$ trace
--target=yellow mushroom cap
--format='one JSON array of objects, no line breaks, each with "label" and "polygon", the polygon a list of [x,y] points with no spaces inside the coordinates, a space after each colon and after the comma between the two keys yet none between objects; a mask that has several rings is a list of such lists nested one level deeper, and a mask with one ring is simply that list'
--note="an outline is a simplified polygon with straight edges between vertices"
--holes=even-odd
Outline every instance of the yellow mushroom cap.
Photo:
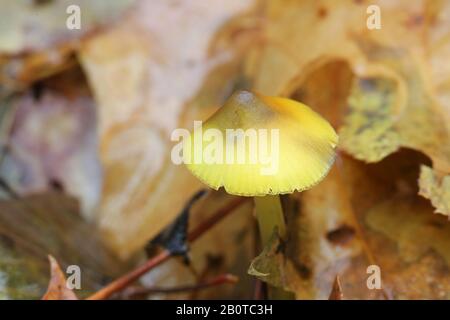
[{"label": "yellow mushroom cap", "polygon": [[184,142],[183,155],[187,168],[198,178],[210,187],[216,190],[223,186],[229,194],[244,196],[259,196],[285,194],[304,190],[311,187],[323,179],[329,170],[334,160],[338,136],[330,124],[318,114],[302,103],[286,98],[265,96],[245,91],[239,91],[232,95],[220,109],[201,125],[201,130],[197,127]]}]

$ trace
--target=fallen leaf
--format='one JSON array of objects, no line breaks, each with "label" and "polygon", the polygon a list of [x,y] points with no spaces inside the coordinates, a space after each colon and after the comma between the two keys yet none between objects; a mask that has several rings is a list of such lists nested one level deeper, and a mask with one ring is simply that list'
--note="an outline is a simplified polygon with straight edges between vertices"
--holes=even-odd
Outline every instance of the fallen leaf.
[{"label": "fallen leaf", "polygon": [[394,299],[449,299],[450,283],[448,269],[450,262],[449,250],[450,246],[450,226],[444,217],[437,215],[430,215],[431,211],[429,204],[419,198],[406,198],[399,196],[382,202],[367,213],[366,221],[371,228],[381,233],[396,244],[397,260],[389,248],[384,250],[384,256],[379,258],[383,285],[392,294]]},{"label": "fallen leaf", "polygon": [[[344,126],[340,130],[339,134],[342,148],[358,159],[365,160],[369,162],[377,162],[400,148],[401,138],[399,134],[395,129],[395,120],[392,115],[394,112],[393,107],[395,104],[395,82],[381,79],[361,79],[353,86],[352,93],[348,100],[349,106],[348,114],[345,118]],[[370,148],[366,147],[370,144]]]},{"label": "fallen leaf", "polygon": [[96,152],[97,147],[95,104],[90,96],[89,91],[83,83],[85,81],[79,69],[75,68],[58,76],[52,77],[41,83],[38,87],[13,96],[6,107],[12,115],[12,125],[6,137],[7,148],[4,152],[2,164],[0,170],[2,176],[19,195],[23,195],[55,189],[60,189],[70,195],[77,197],[80,201],[83,215],[92,221],[100,198],[102,178],[100,163]]},{"label": "fallen leaf", "polygon": [[[62,42],[68,42],[78,38],[82,35],[92,31],[92,29],[113,20],[128,7],[134,2],[131,0],[100,0],[95,2],[83,0],[39,1],[23,1],[5,0],[2,4],[2,10],[0,16],[0,21],[2,21],[2,28],[0,28],[0,53],[14,54],[28,51],[40,51],[56,45]],[[81,24],[81,28],[77,29],[69,29],[66,24],[68,17],[74,13],[73,9],[68,13],[68,7],[72,5],[80,7]]]},{"label": "fallen leaf", "polygon": [[[448,21],[445,17],[450,13],[450,6],[445,2],[396,1],[392,4],[385,1],[375,1],[372,5],[378,5],[383,13],[382,28],[375,31],[366,28],[367,5],[358,1],[347,1],[287,2],[282,5],[277,1],[265,1],[260,11],[265,20],[261,30],[263,42],[258,44],[247,57],[247,75],[255,90],[268,94],[304,98],[315,109],[327,116],[334,125],[339,126],[341,148],[357,158],[369,162],[379,161],[403,146],[421,151],[433,160],[433,169],[448,175],[450,171],[450,120],[448,93],[449,76],[445,61],[450,48]],[[347,100],[347,89],[351,95]]]},{"label": "fallen leaf", "polygon": [[[216,33],[227,20],[243,12],[251,6],[252,1],[219,1],[217,6],[194,0],[174,3],[159,0],[148,2],[143,1],[116,28],[85,43],[80,53],[81,61],[94,93],[98,105],[100,149],[100,156],[104,174],[104,182],[98,222],[105,238],[119,255],[124,258],[140,249],[164,228],[173,221],[192,193],[185,190],[199,189],[201,185],[184,167],[174,165],[170,158],[170,151],[173,144],[170,140],[171,132],[178,127],[192,128],[194,120],[204,119],[221,104],[224,93],[229,93],[235,68],[230,66],[234,59],[233,51],[228,47],[211,55],[209,47]],[[215,91],[220,90],[219,99],[209,93],[210,98],[203,101],[194,99],[213,70],[220,67],[231,69],[219,75],[222,81],[215,84]]]},{"label": "fallen leaf", "polygon": [[[0,97],[7,95],[11,92],[23,91],[34,82],[59,73],[77,64],[75,55],[81,39],[85,38],[114,21],[135,1],[133,0],[96,1],[76,0],[49,1],[45,2],[4,0],[0,17],[2,24],[0,30]],[[70,29],[67,25],[68,18],[75,16],[73,6],[77,6],[80,11],[80,28]],[[68,10],[72,5],[72,10]]]},{"label": "fallen leaf", "polygon": [[419,194],[430,200],[433,205],[436,209],[435,212],[440,213],[444,215],[450,216],[450,175],[446,175],[441,177],[429,167],[422,165],[419,180]]},{"label": "fallen leaf", "polygon": [[67,282],[64,274],[60,267],[55,258],[49,255],[50,268],[51,272],[49,284],[47,291],[42,298],[42,300],[78,300],[77,296],[72,290],[67,287]]},{"label": "fallen leaf", "polygon": [[[284,207],[287,215],[288,239],[282,246],[278,245],[266,248],[253,265],[257,277],[273,285],[295,292],[298,299],[328,299],[337,273],[347,299],[447,299],[450,260],[448,256],[450,241],[448,235],[450,226],[444,216],[432,214],[433,207],[418,195],[417,181],[422,163],[429,163],[426,157],[419,153],[409,150],[401,150],[374,164],[366,164],[341,154],[336,165],[325,179],[313,189],[284,198]],[[382,289],[370,290],[365,283],[370,275],[366,269],[371,265],[380,266]]]},{"label": "fallen leaf", "polygon": [[81,289],[76,291],[79,297],[83,297],[125,272],[133,262],[122,263],[101,243],[95,227],[82,219],[77,201],[58,192],[43,194],[37,194],[14,200],[0,200],[0,274],[2,281],[0,285],[0,299],[38,299],[42,297],[48,285],[48,262],[46,258],[48,254],[56,257],[64,269],[71,265],[76,265],[80,267],[81,275]]},{"label": "fallen leaf", "polygon": [[350,107],[348,116],[344,121],[344,125],[340,131],[342,138],[342,147],[356,158],[370,162],[378,161],[387,155],[395,151],[400,147],[408,147],[422,152],[429,156],[437,168],[445,172],[450,172],[450,133],[447,128],[440,107],[434,104],[431,94],[427,89],[423,79],[424,75],[420,73],[420,66],[414,64],[414,58],[404,51],[386,48],[370,47],[370,57],[378,63],[386,66],[399,75],[400,79],[379,77],[357,80],[353,88],[349,101]]},{"label": "fallen leaf", "polygon": [[251,263],[249,268],[248,273],[272,285],[286,287],[285,279],[282,274],[284,261],[283,262],[284,257],[280,249],[281,244],[277,233],[274,232],[271,237],[269,241],[263,250],[260,255],[253,259]]},{"label": "fallen leaf", "polygon": [[328,300],[343,300],[343,295],[342,290],[339,279],[339,276],[336,276],[333,285],[332,290],[331,292]]}]

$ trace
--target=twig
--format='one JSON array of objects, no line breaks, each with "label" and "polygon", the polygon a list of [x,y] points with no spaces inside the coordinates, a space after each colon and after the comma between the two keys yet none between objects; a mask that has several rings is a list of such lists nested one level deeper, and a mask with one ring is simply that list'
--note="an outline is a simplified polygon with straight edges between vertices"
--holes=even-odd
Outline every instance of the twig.
[{"label": "twig", "polygon": [[189,285],[174,287],[165,288],[161,287],[137,288],[129,288],[129,290],[124,291],[122,296],[129,299],[130,297],[144,295],[160,293],[175,293],[189,291],[195,291],[220,285],[225,284],[233,284],[238,281],[238,277],[231,274],[222,274],[208,281],[199,284]]},{"label": "twig", "polygon": [[232,200],[225,206],[219,209],[211,216],[205,221],[192,230],[188,235],[188,241],[193,242],[201,236],[208,230],[225,217],[231,212],[248,200],[250,198],[241,197]]},{"label": "twig", "polygon": [[[103,300],[108,298],[115,293],[120,291],[126,288],[143,275],[169,258],[174,254],[167,250],[164,250],[156,256],[148,260],[142,265],[135,269],[112,282],[87,298],[87,300]],[[205,221],[191,231],[188,236],[188,241],[192,242],[196,240],[218,222],[245,202],[249,198],[239,197],[229,202],[225,207],[221,208]]]},{"label": "twig", "polygon": [[132,283],[143,275],[147,272],[160,264],[170,258],[172,254],[169,251],[165,250],[153,258],[150,259],[145,263],[137,268],[114,281],[102,289],[87,298],[87,300],[101,300],[106,299],[116,292],[120,291],[127,287]]},{"label": "twig", "polygon": [[265,283],[259,279],[256,279],[255,282],[254,291],[254,295],[253,299],[256,300],[264,300],[266,295],[265,292]]}]

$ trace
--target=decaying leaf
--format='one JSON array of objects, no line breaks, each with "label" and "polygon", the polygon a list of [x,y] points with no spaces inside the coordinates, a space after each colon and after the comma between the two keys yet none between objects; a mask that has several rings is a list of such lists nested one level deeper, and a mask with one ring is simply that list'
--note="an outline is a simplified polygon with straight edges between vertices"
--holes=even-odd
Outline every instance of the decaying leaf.
[{"label": "decaying leaf", "polygon": [[55,258],[50,255],[49,254],[50,270],[51,271],[49,285],[47,291],[42,298],[42,300],[78,300],[76,295],[67,285],[67,281],[65,276]]},{"label": "decaying leaf", "polygon": [[[11,92],[24,90],[34,82],[63,71],[75,65],[76,61],[75,55],[81,39],[96,32],[101,28],[114,21],[130,7],[134,0],[106,0],[92,1],[80,0],[46,1],[4,0],[0,14],[0,97]],[[67,26],[73,24],[74,15],[79,21],[79,27],[74,28]]]},{"label": "decaying leaf", "polygon": [[70,195],[77,197],[80,201],[83,215],[88,219],[93,220],[95,209],[100,199],[101,187],[101,169],[97,154],[96,119],[95,105],[85,84],[85,80],[79,69],[75,68],[58,76],[52,77],[21,94],[14,95],[5,106],[6,111],[13,114],[12,126],[6,134],[5,141],[7,147],[4,151],[0,168],[0,174],[18,194],[23,195],[54,189],[62,189]]},{"label": "decaying leaf", "polygon": [[[134,1],[132,0],[102,0],[96,1],[76,0],[44,1],[6,0],[2,2],[2,10],[0,14],[0,21],[2,21],[0,32],[0,52],[4,53],[13,54],[28,51],[38,51],[47,49],[61,42],[68,42],[88,32],[92,31],[93,28],[115,19],[126,8]],[[80,9],[81,23],[81,28],[67,28],[68,17],[76,12],[74,9],[68,10],[69,6],[76,6]]]},{"label": "decaying leaf", "polygon": [[254,259],[251,263],[249,268],[248,273],[263,280],[272,285],[285,287],[283,276],[281,273],[285,267],[282,266],[284,257],[280,249],[281,244],[278,237],[278,233],[273,233],[268,243],[263,250],[259,256]]},{"label": "decaying leaf", "polygon": [[395,82],[381,79],[362,79],[355,82],[352,93],[348,100],[349,108],[348,112],[349,114],[345,119],[344,125],[340,132],[341,147],[357,158],[371,162],[375,162],[379,161],[388,155],[398,150],[400,146],[400,137],[394,126],[396,121],[392,115],[394,112],[393,108],[395,101]]},{"label": "decaying leaf", "polygon": [[[370,162],[378,161],[402,147],[406,147],[421,151],[431,158],[435,169],[446,174],[450,173],[450,141],[448,101],[445,89],[448,85],[449,73],[438,66],[446,65],[445,56],[450,47],[448,35],[448,19],[443,18],[450,13],[449,3],[440,2],[432,3],[424,1],[397,1],[391,4],[381,1],[374,2],[383,12],[383,27],[375,32],[366,27],[366,5],[359,1],[287,1],[282,4],[274,0],[265,2],[263,13],[266,20],[263,30],[265,42],[247,56],[247,75],[252,81],[254,89],[268,94],[305,97],[310,105],[331,116],[332,123],[343,125],[340,129],[342,148],[359,159]],[[349,77],[342,66],[347,64],[356,79]],[[347,84],[351,84],[347,103],[335,102],[346,100]],[[316,72],[321,69],[326,70],[326,74]],[[340,123],[337,118],[345,114]],[[338,85],[340,89],[330,88]],[[332,79],[345,81],[340,83]]]},{"label": "decaying leaf", "polygon": [[[172,131],[178,127],[192,128],[193,120],[203,119],[222,102],[224,92],[228,92],[233,78],[227,70],[219,75],[223,81],[216,84],[221,93],[218,100],[192,101],[213,68],[233,61],[233,52],[228,48],[210,55],[209,46],[215,34],[229,18],[244,11],[251,5],[252,1],[226,1],[220,6],[215,6],[199,1],[183,1],[172,5],[169,1],[141,1],[137,8],[113,30],[86,42],[80,54],[83,67],[87,74],[98,105],[101,162],[104,170],[104,184],[98,221],[105,237],[114,249],[124,258],[137,250],[174,220],[194,190],[202,185],[185,168],[173,164],[169,155],[173,144],[170,140]],[[215,98],[214,94],[207,94]]]},{"label": "decaying leaf", "polygon": [[[421,1],[398,1],[388,7],[384,1],[379,3],[383,11],[383,28],[375,33],[366,28],[364,5],[354,1],[333,2],[329,1],[286,1],[282,7],[278,1],[267,1],[264,12],[267,21],[263,30],[266,41],[248,56],[248,65],[257,67],[248,68],[248,76],[252,81],[255,89],[268,94],[293,96],[302,99],[331,120],[340,130],[341,148],[356,158],[369,162],[383,162],[376,166],[378,175],[363,170],[363,165],[345,157],[321,184],[303,194],[290,197],[292,215],[288,215],[288,225],[292,231],[282,254],[276,255],[273,247],[266,248],[259,258],[265,257],[264,266],[278,266],[281,270],[271,270],[275,277],[266,280],[270,283],[295,292],[299,299],[327,299],[336,273],[341,275],[346,296],[350,298],[410,298],[428,297],[445,298],[445,289],[433,292],[432,288],[447,273],[438,272],[441,258],[428,253],[415,261],[415,268],[428,269],[427,274],[432,280],[404,284],[414,266],[409,266],[410,261],[399,261],[395,270],[391,260],[397,260],[391,249],[398,254],[402,249],[396,239],[387,240],[372,231],[365,217],[378,202],[393,197],[396,192],[409,194],[408,202],[417,197],[418,166],[428,163],[428,159],[413,154],[409,164],[400,148],[407,147],[424,153],[431,159],[435,168],[445,173],[449,173],[450,153],[450,138],[447,124],[449,118],[443,106],[436,103],[427,68],[435,65],[440,58],[429,54],[427,44],[421,41],[434,28],[443,28],[447,22],[437,17],[439,10],[447,12],[448,7],[444,4],[432,6]],[[366,286],[367,266],[380,263],[382,272],[393,276],[384,279],[383,290],[369,290]],[[423,13],[426,17],[423,24],[411,26],[409,21]],[[441,33],[438,37],[442,46],[450,46]],[[263,281],[266,273],[254,268]],[[431,213],[430,207],[422,206],[420,211]],[[389,209],[390,215],[403,213]],[[411,27],[416,28],[414,33],[409,32]],[[401,155],[389,156],[396,152]],[[389,230],[389,234],[399,231]]]},{"label": "decaying leaf", "polygon": [[450,216],[450,175],[446,175],[441,177],[429,167],[425,166],[422,166],[419,181],[419,194],[430,200],[433,205],[436,208],[435,212]]},{"label": "decaying leaf", "polygon": [[[259,278],[296,293],[296,297],[302,299],[328,299],[336,274],[339,274],[343,293],[347,299],[421,299],[425,298],[448,299],[449,259],[448,255],[450,243],[447,218],[441,215],[434,215],[432,206],[417,194],[417,182],[421,163],[430,163],[422,154],[408,150],[402,150],[377,163],[368,165],[341,155],[336,166],[325,180],[313,189],[289,197],[285,204],[289,236],[281,250],[275,251],[273,246],[266,249],[258,259],[265,257],[264,263],[257,266],[277,266],[279,270],[269,270],[272,275],[283,275],[267,279],[265,268],[259,267]],[[371,265],[378,265],[381,271],[381,289],[369,289],[366,284],[369,274],[366,269]]]},{"label": "decaying leaf", "polygon": [[450,263],[449,249],[450,245],[450,226],[444,217],[437,215],[431,215],[432,207],[420,198],[406,198],[399,196],[381,203],[369,211],[366,218],[367,224],[373,229],[381,233],[396,244],[396,254],[401,258],[396,260],[394,255],[386,249],[386,256],[379,261],[384,285],[391,293],[395,299],[422,299],[426,298],[441,299],[449,299],[450,285],[448,267]]},{"label": "decaying leaf", "polygon": [[15,200],[0,200],[0,274],[2,281],[0,285],[0,299],[37,299],[42,297],[48,285],[48,262],[46,258],[48,254],[54,256],[65,270],[70,265],[79,266],[81,271],[81,290],[77,290],[76,294],[80,297],[100,288],[107,282],[126,271],[128,264],[121,263],[101,242],[94,226],[85,222],[80,215],[77,201],[58,192],[46,194],[38,194]]},{"label": "decaying leaf", "polygon": [[339,276],[336,276],[334,281],[331,293],[330,292],[329,300],[343,300],[343,295],[341,286],[339,278]]},{"label": "decaying leaf", "polygon": [[35,82],[57,74],[71,68],[76,64],[76,60],[74,56],[74,48],[72,44],[67,44],[56,48],[48,49],[47,51],[16,57],[2,57],[0,54],[0,99],[17,92],[24,91]]},{"label": "decaying leaf", "polygon": [[[84,214],[99,226],[103,240],[123,259],[129,258],[175,220],[178,213],[201,185],[185,168],[171,163],[171,133],[178,127],[190,129],[194,120],[203,120],[213,113],[235,89],[247,89],[270,95],[290,97],[306,103],[327,118],[340,133],[339,157],[327,178],[314,189],[282,197],[288,228],[287,240],[274,237],[258,256],[251,203],[245,204],[192,245],[189,252],[190,266],[175,258],[146,275],[141,281],[148,286],[195,285],[218,274],[231,272],[240,276],[239,284],[192,293],[160,294],[155,298],[251,298],[253,276],[295,294],[297,299],[422,299],[450,299],[450,182],[450,36],[450,2],[421,0],[371,1],[382,9],[382,29],[367,29],[367,1],[329,1],[262,0],[205,2],[201,0],[171,1],[161,0],[141,1],[116,24],[100,29],[122,13],[132,1],[6,1],[0,15],[0,66],[1,146],[2,155],[0,188],[10,185],[18,194],[15,200],[0,201],[0,298],[40,298],[48,284],[46,254],[53,254],[63,265],[80,264],[83,274],[81,297],[118,275],[125,268],[99,241],[96,229],[82,221],[73,200],[66,199],[62,190],[79,198]],[[231,198],[219,190],[192,206],[190,229]],[[67,4],[80,4],[87,28],[72,32],[65,27]],[[64,275],[52,258],[53,277],[47,298],[76,298],[63,289]],[[368,287],[369,266],[379,266],[381,288]],[[57,190],[57,194],[19,198],[25,194],[50,188]],[[87,75],[72,80],[73,72]]]},{"label": "decaying leaf", "polygon": [[[350,107],[349,114],[341,131],[342,148],[359,159],[371,162],[379,160],[403,146],[423,152],[431,158],[437,171],[446,173],[450,172],[450,134],[439,106],[433,104],[431,93],[427,92],[422,78],[415,66],[407,62],[410,58],[405,53],[388,50],[374,51],[370,55],[383,57],[385,63],[402,75],[404,80],[398,80],[396,86],[394,81],[380,78],[369,80],[361,80],[355,85],[349,100]],[[446,205],[445,198],[440,198],[435,195],[432,202],[435,207],[444,214],[448,214],[448,209],[444,209]],[[425,178],[422,174],[421,186]],[[406,93],[401,90],[402,86]]]}]

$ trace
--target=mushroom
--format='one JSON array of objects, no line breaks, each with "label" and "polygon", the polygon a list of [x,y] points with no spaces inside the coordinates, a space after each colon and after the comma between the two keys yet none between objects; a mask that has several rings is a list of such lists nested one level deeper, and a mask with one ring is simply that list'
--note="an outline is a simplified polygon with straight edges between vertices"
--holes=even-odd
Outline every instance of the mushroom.
[{"label": "mushroom", "polygon": [[315,185],[325,177],[334,160],[338,137],[331,125],[318,114],[302,103],[287,98],[266,96],[246,91],[235,92],[205,123],[197,122],[193,132],[183,142],[183,161],[192,174],[213,189],[218,190],[221,186],[231,195],[254,197],[256,215],[263,245],[267,244],[275,229],[281,238],[286,238],[286,227],[279,195],[302,191]]}]

